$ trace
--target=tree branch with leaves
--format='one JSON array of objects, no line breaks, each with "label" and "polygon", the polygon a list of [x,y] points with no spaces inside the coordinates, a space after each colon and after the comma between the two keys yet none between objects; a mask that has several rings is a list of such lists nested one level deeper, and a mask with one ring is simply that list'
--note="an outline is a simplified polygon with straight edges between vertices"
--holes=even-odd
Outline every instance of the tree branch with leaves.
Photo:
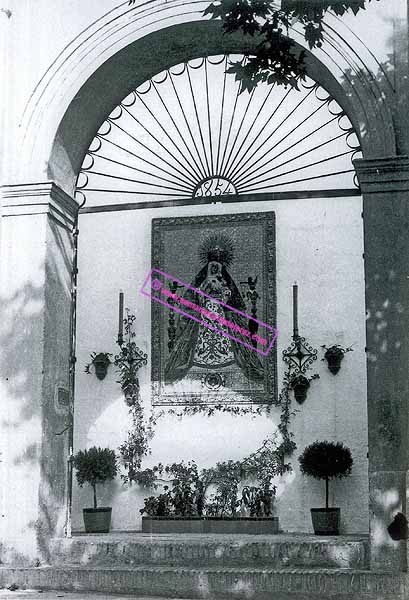
[{"label": "tree branch with leaves", "polygon": [[257,37],[258,42],[254,50],[241,61],[233,62],[227,72],[235,75],[235,79],[240,82],[240,93],[246,90],[250,93],[260,82],[288,86],[298,89],[299,80],[305,80],[306,72],[305,51],[296,52],[294,41],[289,38],[289,29],[296,20],[304,29],[304,37],[310,49],[320,48],[324,41],[324,31],[323,22],[327,13],[331,11],[338,16],[343,16],[349,11],[356,15],[366,8],[366,3],[372,0],[283,0],[280,9],[275,3],[264,0],[219,0],[209,5],[204,11],[204,15],[210,15],[211,19],[221,19],[224,33],[242,32],[246,36]]}]

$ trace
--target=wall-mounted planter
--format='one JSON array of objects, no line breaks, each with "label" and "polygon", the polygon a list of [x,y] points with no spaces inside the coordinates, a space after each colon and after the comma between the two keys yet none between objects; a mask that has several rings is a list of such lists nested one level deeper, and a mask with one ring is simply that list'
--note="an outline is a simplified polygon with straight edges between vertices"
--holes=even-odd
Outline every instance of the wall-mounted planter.
[{"label": "wall-mounted planter", "polygon": [[310,383],[308,379],[302,375],[300,375],[293,379],[291,384],[294,394],[296,400],[300,405],[305,401],[307,394],[308,388],[310,387]]},{"label": "wall-mounted planter", "polygon": [[322,360],[326,360],[327,362],[329,371],[334,375],[338,373],[341,367],[341,363],[344,358],[345,353],[352,351],[352,348],[343,348],[339,345],[336,344],[329,347],[327,347],[324,345],[322,346],[326,351]]},{"label": "wall-mounted planter", "polygon": [[343,352],[337,353],[333,353],[335,352],[330,353],[327,351],[325,355],[325,358],[327,362],[328,366],[328,368],[333,375],[334,373],[334,375],[338,373],[341,367],[341,361],[343,360],[344,356]]},{"label": "wall-mounted planter", "polygon": [[93,352],[90,356],[91,356],[91,362],[85,366],[85,372],[89,374],[91,373],[90,368],[93,364],[95,370],[95,374],[98,379],[102,380],[106,377],[108,368],[111,363],[110,356],[112,354],[103,352],[97,353]]},{"label": "wall-mounted planter", "polygon": [[160,534],[169,533],[173,534],[182,533],[247,534],[277,534],[279,530],[279,522],[278,517],[192,517],[152,517],[146,516],[142,518],[142,533],[156,533]]}]

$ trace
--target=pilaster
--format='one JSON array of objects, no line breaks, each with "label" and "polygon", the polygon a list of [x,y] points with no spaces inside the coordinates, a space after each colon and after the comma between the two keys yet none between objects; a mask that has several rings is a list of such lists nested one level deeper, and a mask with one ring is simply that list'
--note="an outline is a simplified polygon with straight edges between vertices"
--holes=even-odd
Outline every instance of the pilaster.
[{"label": "pilaster", "polygon": [[69,414],[70,321],[71,315],[71,286],[73,243],[72,231],[78,204],[52,182],[27,184],[3,186],[0,252],[0,390],[1,399],[0,438],[3,481],[8,483],[2,491],[1,528],[3,543],[0,557],[3,563],[42,564],[49,562],[48,540],[55,535],[64,535],[68,433],[60,434],[67,427]]},{"label": "pilaster", "polygon": [[49,182],[27,184],[11,185],[5,185],[1,187],[2,205],[2,217],[11,217],[37,215],[46,215],[62,226],[71,230],[73,226],[78,207],[78,203],[69,196],[53,182]]},{"label": "pilaster", "polygon": [[407,569],[406,542],[393,540],[386,529],[398,512],[407,513],[406,497],[408,460],[409,335],[409,160],[407,156],[368,160],[358,160],[354,162],[363,195],[363,205],[366,308],[368,414],[371,568],[393,571]]}]

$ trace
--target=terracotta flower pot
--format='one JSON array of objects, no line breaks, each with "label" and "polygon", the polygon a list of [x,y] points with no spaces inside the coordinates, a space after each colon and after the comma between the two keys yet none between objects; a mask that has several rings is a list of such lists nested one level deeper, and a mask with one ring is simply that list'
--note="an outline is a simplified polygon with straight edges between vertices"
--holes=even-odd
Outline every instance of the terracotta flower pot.
[{"label": "terracotta flower pot", "polygon": [[85,529],[86,533],[108,533],[110,530],[112,507],[101,507],[96,509],[90,508],[83,509],[83,516]]},{"label": "terracotta flower pot", "polygon": [[311,515],[315,535],[339,535],[340,519],[340,508],[311,508]]}]

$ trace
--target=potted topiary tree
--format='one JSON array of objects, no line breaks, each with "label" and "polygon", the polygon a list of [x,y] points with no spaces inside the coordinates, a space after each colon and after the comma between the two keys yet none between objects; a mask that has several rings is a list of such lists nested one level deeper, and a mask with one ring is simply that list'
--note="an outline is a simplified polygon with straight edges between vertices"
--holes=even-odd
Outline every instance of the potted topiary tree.
[{"label": "potted topiary tree", "polygon": [[93,488],[94,508],[83,508],[83,515],[85,530],[88,533],[108,533],[110,529],[111,515],[112,511],[111,507],[97,507],[96,485],[105,483],[106,481],[114,479],[117,473],[117,466],[115,452],[107,448],[93,447],[87,450],[79,451],[73,458],[73,463],[76,470],[76,474],[77,482],[81,488],[86,482]]},{"label": "potted topiary tree", "polygon": [[340,442],[317,441],[306,447],[299,459],[301,471],[304,474],[309,475],[317,479],[324,479],[326,483],[326,502],[325,509],[321,508],[311,508],[311,514],[315,535],[339,535],[340,513],[340,508],[331,508],[328,506],[329,500],[329,479],[342,478],[348,476],[351,472],[353,461],[350,450]]}]

